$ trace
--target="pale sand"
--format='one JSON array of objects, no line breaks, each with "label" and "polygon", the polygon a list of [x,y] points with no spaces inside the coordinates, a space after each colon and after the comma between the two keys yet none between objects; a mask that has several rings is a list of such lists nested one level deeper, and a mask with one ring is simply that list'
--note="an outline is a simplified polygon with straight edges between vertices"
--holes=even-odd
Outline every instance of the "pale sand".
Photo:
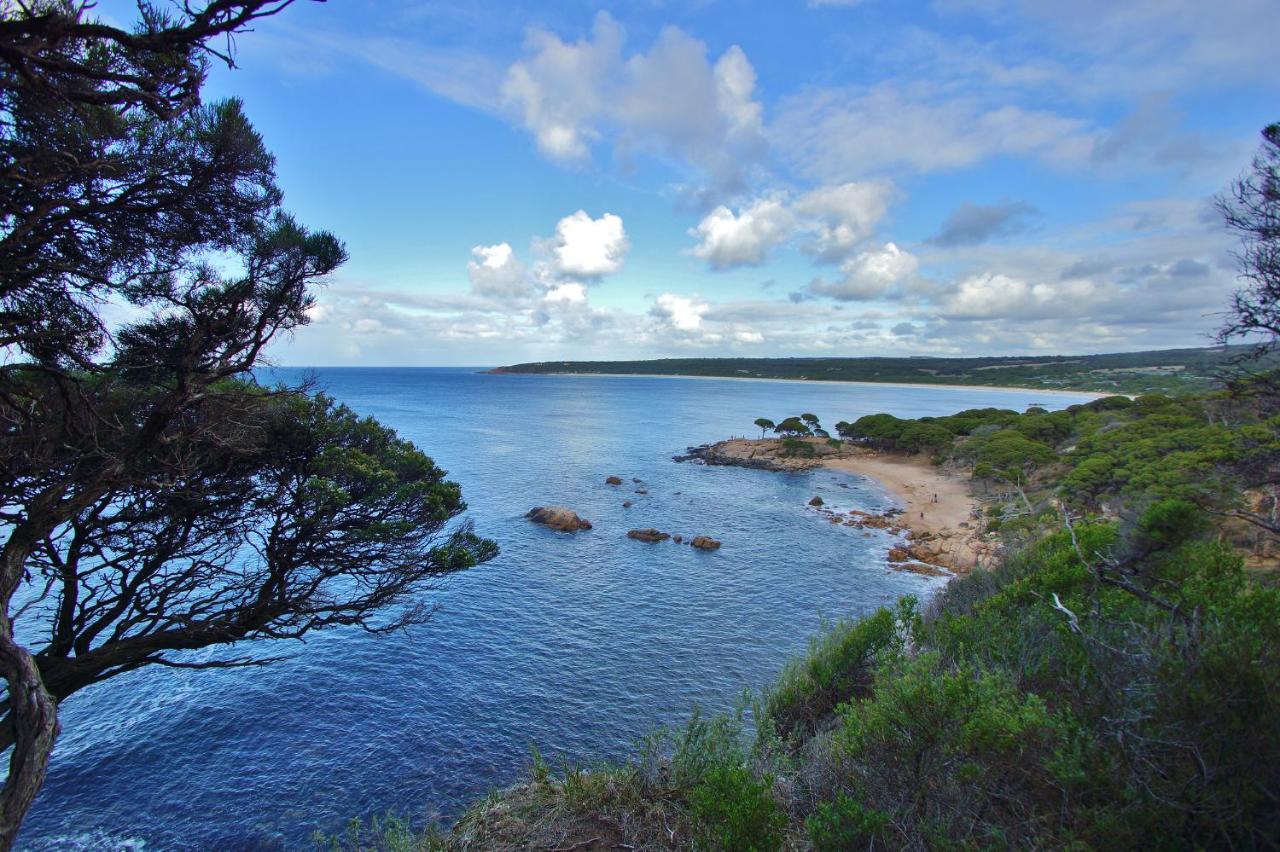
[{"label": "pale sand", "polygon": [[821,385],[844,385],[874,387],[886,387],[978,391],[1020,392],[1030,394],[1100,398],[1119,394],[1084,390],[1053,388],[1038,388],[1014,386],[930,383],[926,382],[881,382],[800,378],[785,378],[680,374],[550,372],[542,373],[503,372],[500,368],[484,371],[493,374],[519,376],[548,376],[590,378],[606,377],[627,378],[666,378],[692,380],[726,380],[748,382],[766,382],[805,383]]},{"label": "pale sand", "polygon": [[[944,564],[958,571],[972,570],[980,556],[974,540],[979,522],[973,517],[979,506],[966,480],[950,475],[934,466],[924,457],[904,457],[868,454],[861,456],[844,456],[823,461],[824,467],[869,477],[881,485],[903,504],[904,512],[898,519],[903,525],[914,531],[930,533],[940,538]],[[970,528],[961,528],[960,523],[967,523]]]},{"label": "pale sand", "polygon": [[994,546],[980,538],[979,502],[970,489],[968,479],[935,467],[923,456],[900,456],[880,454],[847,443],[837,450],[820,439],[807,439],[817,454],[817,459],[799,459],[778,455],[783,445],[779,439],[739,439],[721,441],[712,448],[716,455],[741,463],[764,462],[779,470],[804,470],[822,467],[868,477],[880,484],[903,504],[904,511],[893,519],[894,523],[915,533],[917,538],[928,537],[919,545],[934,552],[934,556],[924,561],[963,573],[972,570],[985,555],[992,552]]}]

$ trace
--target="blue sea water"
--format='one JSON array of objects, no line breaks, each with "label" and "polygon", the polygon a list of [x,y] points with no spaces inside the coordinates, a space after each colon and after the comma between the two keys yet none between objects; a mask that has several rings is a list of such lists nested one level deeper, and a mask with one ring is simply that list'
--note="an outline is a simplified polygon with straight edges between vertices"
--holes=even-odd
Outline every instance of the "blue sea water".
[{"label": "blue sea water", "polygon": [[[550,757],[587,761],[624,756],[655,726],[680,723],[694,707],[726,709],[744,689],[764,685],[827,619],[859,615],[906,594],[926,595],[938,581],[885,570],[888,535],[830,525],[805,505],[815,493],[837,508],[886,509],[893,501],[872,481],[832,472],[789,474],[672,462],[687,446],[755,432],[752,421],[813,411],[827,424],[882,410],[905,416],[940,415],[971,407],[1061,407],[1086,398],[1010,391],[718,379],[490,375],[463,369],[325,369],[315,373],[320,387],[362,414],[373,415],[422,447],[461,484],[478,532],[499,542],[502,555],[429,595],[441,608],[428,624],[387,638],[342,629],[267,650],[292,656],[267,668],[209,671],[149,669],[123,675],[73,696],[61,707],[63,728],[45,785],[22,832],[20,846],[31,849],[247,850],[308,848],[312,831],[337,832],[350,817],[396,812],[417,821],[449,818],[491,788],[517,780],[528,765],[531,743]],[[575,535],[555,533],[522,518],[530,507],[550,504],[574,507],[596,527]],[[684,534],[708,534],[725,542],[718,552],[627,540],[627,529],[652,526]],[[303,379],[304,371],[280,370],[286,382]],[[611,473],[625,478],[621,488],[603,483]]]}]

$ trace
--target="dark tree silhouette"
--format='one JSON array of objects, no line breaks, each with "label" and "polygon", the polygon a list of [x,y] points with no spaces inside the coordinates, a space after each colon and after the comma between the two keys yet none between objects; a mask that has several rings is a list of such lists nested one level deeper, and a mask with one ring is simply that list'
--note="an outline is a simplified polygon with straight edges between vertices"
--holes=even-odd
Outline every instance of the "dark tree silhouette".
[{"label": "dark tree silhouette", "polygon": [[1268,125],[1262,132],[1263,144],[1253,160],[1251,169],[1236,181],[1228,194],[1219,198],[1218,206],[1229,228],[1241,237],[1242,245],[1238,257],[1240,275],[1246,283],[1234,295],[1228,317],[1218,335],[1220,344],[1240,339],[1255,343],[1254,356],[1261,356],[1275,351],[1280,337],[1280,123]]},{"label": "dark tree silhouette", "polygon": [[[210,662],[187,651],[254,638],[297,638],[335,624],[389,631],[427,618],[420,593],[436,578],[491,558],[496,548],[454,520],[465,508],[458,488],[423,454],[389,430],[301,389],[258,387],[251,373],[269,341],[306,323],[312,288],[346,259],[334,236],[302,227],[281,210],[272,158],[234,100],[203,106],[198,97],[210,56],[230,60],[233,34],[290,2],[190,2],[165,13],[144,2],[133,33],[104,26],[89,18],[89,4],[49,0],[0,6],[0,347],[0,526],[0,744],[11,749],[0,798],[0,849],[9,849],[43,778],[58,730],[58,703],[83,687],[146,665],[213,667],[261,664],[267,660],[231,654]],[[112,328],[100,311],[106,299],[128,302],[137,320]]]},{"label": "dark tree silhouette", "polygon": [[762,440],[764,437],[766,432],[775,428],[775,424],[772,420],[762,417],[755,420],[753,424],[762,429]]}]

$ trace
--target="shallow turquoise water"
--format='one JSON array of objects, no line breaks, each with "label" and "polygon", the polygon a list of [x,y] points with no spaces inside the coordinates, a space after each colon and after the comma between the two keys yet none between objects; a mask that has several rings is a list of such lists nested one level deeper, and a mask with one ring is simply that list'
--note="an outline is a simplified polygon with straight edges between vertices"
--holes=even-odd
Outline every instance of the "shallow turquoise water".
[{"label": "shallow turquoise water", "polygon": [[[374,415],[423,447],[461,484],[479,533],[498,540],[503,554],[431,595],[442,609],[429,624],[404,635],[381,638],[340,630],[285,647],[292,659],[264,669],[212,672],[146,670],[124,675],[72,697],[63,707],[63,728],[47,782],[20,839],[27,848],[266,849],[307,847],[312,830],[338,831],[349,817],[394,811],[414,818],[447,817],[491,787],[519,778],[534,742],[548,755],[592,759],[622,756],[653,726],[681,722],[695,705],[717,710],[770,679],[825,618],[858,615],[907,593],[925,594],[934,580],[884,570],[887,535],[831,526],[805,506],[815,493],[836,507],[885,508],[892,502],[873,482],[830,472],[790,475],[671,462],[686,446],[754,432],[752,420],[814,411],[829,425],[881,410],[904,416],[940,415],[971,407],[1061,407],[1086,398],[1008,391],[677,378],[504,376],[443,369],[323,369],[319,385],[361,413]],[[572,505],[596,527],[572,537],[532,525],[521,517],[530,507],[551,504]],[[715,553],[625,539],[626,529],[649,526],[724,540]],[[623,488],[603,484],[610,473],[624,477]],[[303,371],[280,371],[290,381]]]}]

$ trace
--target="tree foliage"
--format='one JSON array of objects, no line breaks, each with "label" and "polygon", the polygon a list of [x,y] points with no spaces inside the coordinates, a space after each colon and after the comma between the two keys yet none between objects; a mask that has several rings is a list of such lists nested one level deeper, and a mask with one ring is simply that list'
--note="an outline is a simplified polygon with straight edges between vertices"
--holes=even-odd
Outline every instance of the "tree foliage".
[{"label": "tree foliage", "polygon": [[[492,557],[494,547],[454,520],[465,508],[458,488],[421,452],[386,429],[304,389],[261,388],[251,373],[270,341],[306,323],[314,287],[346,259],[338,239],[300,225],[281,208],[272,159],[235,100],[203,105],[198,98],[210,56],[231,57],[217,42],[290,2],[212,0],[164,9],[141,3],[138,27],[128,32],[93,20],[88,4],[50,0],[0,9],[0,342],[10,355],[0,370],[0,675],[4,680],[0,744],[11,746],[8,773],[0,797],[0,849],[10,846],[42,779],[58,730],[58,703],[88,685],[143,666],[221,667],[265,662],[244,656],[194,657],[187,651],[254,638],[299,638],[316,629],[347,624],[381,632],[419,622],[429,614],[419,594],[437,578]],[[134,319],[114,328],[103,319],[102,305],[128,302]]]},{"label": "tree foliage", "polygon": [[1229,193],[1218,199],[1218,205],[1228,227],[1241,238],[1241,247],[1238,257],[1240,275],[1247,283],[1234,294],[1227,318],[1218,335],[1219,342],[1226,343],[1239,339],[1255,344],[1255,356],[1275,351],[1280,334],[1280,122],[1263,128],[1261,146],[1249,170],[1234,183]]}]

